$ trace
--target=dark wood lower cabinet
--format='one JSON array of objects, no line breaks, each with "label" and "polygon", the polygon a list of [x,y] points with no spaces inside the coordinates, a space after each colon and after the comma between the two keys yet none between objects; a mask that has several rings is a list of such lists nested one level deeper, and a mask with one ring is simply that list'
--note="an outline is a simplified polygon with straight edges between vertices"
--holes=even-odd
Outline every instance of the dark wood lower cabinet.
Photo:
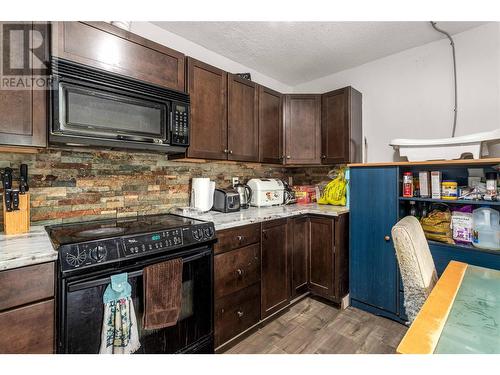
[{"label": "dark wood lower cabinet", "polygon": [[289,304],[290,298],[289,269],[289,227],[287,219],[282,219],[262,223],[262,238],[261,257],[262,261],[261,282],[261,317],[265,318]]},{"label": "dark wood lower cabinet", "polygon": [[37,354],[42,353],[49,354],[54,352],[54,262],[49,262],[0,272],[0,354]]},{"label": "dark wood lower cabinet", "polygon": [[310,217],[310,224],[309,270],[309,289],[313,294],[324,297],[339,304],[348,291],[348,215],[341,215],[335,218],[317,217]]},{"label": "dark wood lower cabinet", "polygon": [[240,291],[222,298],[215,301],[215,347],[219,346],[260,321],[260,284],[258,283]]},{"label": "dark wood lower cabinet", "polygon": [[54,300],[53,299],[0,313],[0,354],[48,354],[53,353],[54,343]]},{"label": "dark wood lower cabinet", "polygon": [[[214,261],[215,299],[215,344],[219,347],[244,331],[288,306],[291,300],[309,292],[340,304],[342,299],[348,292],[348,215],[344,214],[337,217],[315,216],[300,216],[288,219],[281,219],[229,229],[217,233],[219,241],[216,245]],[[256,235],[257,229],[262,236],[257,243]]]},{"label": "dark wood lower cabinet", "polygon": [[296,297],[308,291],[308,284],[309,272],[308,268],[310,233],[310,222],[308,217],[299,217],[292,220],[290,224],[292,227],[292,254],[291,258],[292,262],[291,269],[291,288],[292,298]]}]

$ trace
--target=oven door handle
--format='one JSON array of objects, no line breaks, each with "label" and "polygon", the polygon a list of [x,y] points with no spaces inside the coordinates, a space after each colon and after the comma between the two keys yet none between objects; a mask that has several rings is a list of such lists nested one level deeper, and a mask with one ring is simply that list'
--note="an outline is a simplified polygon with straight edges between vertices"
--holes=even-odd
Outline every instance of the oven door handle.
[{"label": "oven door handle", "polygon": [[[98,286],[105,284],[109,284],[111,281],[111,277],[106,277],[100,279],[83,282],[77,282],[73,284],[68,284],[68,292],[72,292],[93,287]],[[212,250],[208,250],[182,259],[184,264],[201,258],[212,254]],[[128,273],[128,279],[143,275],[143,269],[139,270]]]}]

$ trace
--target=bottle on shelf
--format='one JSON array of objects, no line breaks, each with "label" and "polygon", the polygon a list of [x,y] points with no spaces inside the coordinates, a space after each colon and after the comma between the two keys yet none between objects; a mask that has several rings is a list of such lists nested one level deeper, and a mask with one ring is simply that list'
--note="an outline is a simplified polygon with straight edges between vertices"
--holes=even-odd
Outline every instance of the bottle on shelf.
[{"label": "bottle on shelf", "polygon": [[418,213],[415,201],[411,201],[409,202],[410,206],[409,215],[413,216],[418,218]]}]

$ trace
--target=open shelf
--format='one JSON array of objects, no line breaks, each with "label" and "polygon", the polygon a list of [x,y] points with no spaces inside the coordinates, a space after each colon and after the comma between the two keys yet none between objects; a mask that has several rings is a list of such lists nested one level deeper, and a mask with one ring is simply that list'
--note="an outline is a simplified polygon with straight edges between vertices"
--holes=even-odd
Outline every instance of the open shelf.
[{"label": "open shelf", "polygon": [[435,245],[447,247],[458,248],[466,249],[468,250],[480,252],[492,253],[496,255],[500,255],[500,250],[488,249],[480,248],[476,247],[471,244],[460,243],[450,244],[442,242],[431,240],[427,240],[430,246],[431,245]]},{"label": "open shelf", "polygon": [[500,206],[500,202],[498,201],[473,200],[454,200],[434,199],[430,198],[410,197],[399,197],[399,201],[408,201],[425,202],[436,203],[457,204],[470,205],[493,206]]}]

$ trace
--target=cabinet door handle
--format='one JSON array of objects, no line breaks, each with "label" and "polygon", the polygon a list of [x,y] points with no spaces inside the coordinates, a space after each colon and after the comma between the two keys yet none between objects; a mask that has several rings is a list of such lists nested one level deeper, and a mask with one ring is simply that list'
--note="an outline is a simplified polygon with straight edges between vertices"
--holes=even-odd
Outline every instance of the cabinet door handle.
[{"label": "cabinet door handle", "polygon": [[242,318],[244,316],[244,312],[240,310],[241,311],[237,311],[237,314],[239,318]]},{"label": "cabinet door handle", "polygon": [[384,238],[385,241],[388,242],[390,241],[390,236],[386,235]]},{"label": "cabinet door handle", "polygon": [[291,156],[289,155],[286,156],[287,159],[291,159]]},{"label": "cabinet door handle", "polygon": [[262,231],[263,237],[267,240],[268,239],[267,230],[263,229]]},{"label": "cabinet door handle", "polygon": [[233,150],[229,150],[229,154],[233,154]]},{"label": "cabinet door handle", "polygon": [[238,268],[236,271],[236,272],[238,276],[242,276],[244,272],[242,269]]},{"label": "cabinet door handle", "polygon": [[326,155],[321,155],[322,160],[323,159],[326,159]]},{"label": "cabinet door handle", "polygon": [[224,149],[224,151],[223,152],[227,154],[229,151],[228,149]]}]

